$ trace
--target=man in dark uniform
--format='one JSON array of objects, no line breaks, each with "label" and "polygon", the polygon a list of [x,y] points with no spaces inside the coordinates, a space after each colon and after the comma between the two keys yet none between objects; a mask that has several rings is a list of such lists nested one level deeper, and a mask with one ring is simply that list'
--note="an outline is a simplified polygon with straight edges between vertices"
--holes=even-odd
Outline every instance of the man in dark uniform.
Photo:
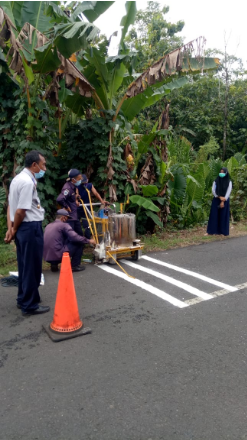
[{"label": "man in dark uniform", "polygon": [[69,212],[71,218],[68,221],[73,230],[79,235],[83,236],[83,233],[80,222],[78,218],[77,209],[80,203],[78,200],[79,193],[78,192],[78,188],[81,183],[82,177],[80,172],[76,169],[71,169],[68,174],[69,177],[67,181],[64,185],[60,194],[57,199],[58,204],[60,205]]},{"label": "man in dark uniform", "polygon": [[40,301],[39,288],[42,270],[43,238],[42,222],[44,218],[44,210],[41,206],[36,187],[37,183],[36,179],[42,178],[46,170],[46,162],[44,156],[36,150],[34,150],[27,153],[25,159],[25,167],[11,182],[9,194],[9,203],[7,215],[8,230],[4,242],[9,243],[14,237],[16,243],[18,266],[18,288],[17,307],[21,309],[23,315],[33,315],[48,312],[51,308],[39,305]]},{"label": "man in dark uniform", "polygon": [[[100,194],[99,194],[95,188],[92,183],[88,183],[88,179],[86,175],[82,173],[81,178],[81,183],[78,187],[79,195],[84,204],[89,204],[89,199],[88,190],[92,198],[92,194],[99,200],[102,205],[110,204],[108,202],[101,198]],[[78,209],[78,217],[82,219],[82,224],[85,232],[84,233],[85,237],[90,238],[91,234],[87,219],[85,218],[85,214],[84,209],[81,205]],[[90,208],[88,205],[88,209],[90,210]]]},{"label": "man in dark uniform", "polygon": [[58,264],[61,263],[62,257],[64,252],[70,252],[72,271],[77,272],[84,270],[86,266],[81,266],[81,259],[83,251],[83,243],[89,243],[95,246],[95,241],[92,239],[88,239],[76,233],[67,222],[70,217],[69,213],[64,209],[57,210],[56,220],[46,226],[44,233],[44,251],[43,256],[44,260],[51,264],[51,270],[54,272],[58,271]]}]

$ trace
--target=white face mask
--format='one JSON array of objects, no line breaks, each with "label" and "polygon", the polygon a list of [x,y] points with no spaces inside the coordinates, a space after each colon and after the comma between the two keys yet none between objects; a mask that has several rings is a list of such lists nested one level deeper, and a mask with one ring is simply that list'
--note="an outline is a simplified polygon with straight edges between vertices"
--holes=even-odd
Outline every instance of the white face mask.
[{"label": "white face mask", "polygon": [[[82,180],[77,180],[79,181],[75,181],[74,184],[75,186],[79,186],[81,184]],[[74,180],[75,180],[75,179],[74,178]]]}]

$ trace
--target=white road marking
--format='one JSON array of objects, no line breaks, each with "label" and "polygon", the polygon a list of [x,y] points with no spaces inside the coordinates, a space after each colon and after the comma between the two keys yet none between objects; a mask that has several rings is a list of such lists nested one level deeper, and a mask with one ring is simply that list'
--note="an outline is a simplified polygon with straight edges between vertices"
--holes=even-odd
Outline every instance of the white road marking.
[{"label": "white road marking", "polygon": [[148,268],[140,265],[141,264],[136,264],[130,261],[124,260],[122,260],[123,263],[133,268],[149,274],[161,279],[182,289],[204,300],[208,300],[213,298],[213,296],[193,287],[186,283],[180,281],[168,276],[161,273]]},{"label": "white road marking", "polygon": [[[217,298],[219,296],[225,295],[229,293],[229,290],[225,289],[223,289],[211,293],[211,294],[213,298]],[[185,301],[186,304],[190,305],[194,305],[204,300],[200,298],[193,298],[195,299],[190,299]],[[247,288],[247,282],[239,285],[237,285],[235,286],[236,290],[234,291],[239,291],[243,289]]]},{"label": "white road marking", "polygon": [[217,286],[227,290],[231,292],[237,291],[239,289],[238,288],[221,282],[210,278],[192,271],[183,268],[152,258],[145,255],[141,257],[141,258],[151,262],[171,269],[191,276],[197,278],[201,280]]},{"label": "white road marking", "polygon": [[188,307],[189,305],[184,302],[179,300],[172,296],[157,288],[138,279],[134,279],[129,277],[125,274],[124,273],[105,265],[100,265],[99,268],[120,278],[124,279],[124,280],[141,288],[142,289],[147,291],[172,304],[177,307],[182,308]]}]

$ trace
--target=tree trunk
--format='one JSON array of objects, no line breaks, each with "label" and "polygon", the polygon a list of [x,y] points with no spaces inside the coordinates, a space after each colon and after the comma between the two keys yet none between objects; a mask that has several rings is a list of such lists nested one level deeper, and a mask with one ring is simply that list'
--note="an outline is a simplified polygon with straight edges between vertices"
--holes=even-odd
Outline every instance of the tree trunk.
[{"label": "tree trunk", "polygon": [[228,64],[226,48],[226,42],[225,45],[225,61],[224,59],[225,67],[225,90],[224,109],[224,118],[223,137],[223,145],[222,158],[224,161],[226,154],[227,142],[227,138],[228,118],[228,110],[229,90],[229,77]]},{"label": "tree trunk", "polygon": [[226,155],[227,137],[228,116],[228,103],[229,93],[228,76],[228,72],[226,68],[226,84],[225,93],[224,112],[224,119],[223,138],[223,146],[222,159],[224,160]]}]

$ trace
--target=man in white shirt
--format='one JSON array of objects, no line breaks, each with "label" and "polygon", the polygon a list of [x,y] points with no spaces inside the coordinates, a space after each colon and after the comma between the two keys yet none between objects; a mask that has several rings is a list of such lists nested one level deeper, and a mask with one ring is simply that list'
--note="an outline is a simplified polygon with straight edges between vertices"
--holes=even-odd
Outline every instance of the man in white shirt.
[{"label": "man in white shirt", "polygon": [[51,309],[47,306],[40,306],[40,297],[38,289],[40,284],[42,270],[43,238],[42,222],[44,218],[44,210],[41,206],[36,187],[37,183],[36,179],[43,177],[46,170],[46,162],[44,156],[39,152],[34,150],[27,153],[25,159],[25,167],[11,182],[9,194],[9,203],[7,215],[8,228],[4,242],[8,243],[15,238],[17,251],[18,269],[18,286],[17,307],[21,309],[23,315],[38,314],[47,312]]}]

